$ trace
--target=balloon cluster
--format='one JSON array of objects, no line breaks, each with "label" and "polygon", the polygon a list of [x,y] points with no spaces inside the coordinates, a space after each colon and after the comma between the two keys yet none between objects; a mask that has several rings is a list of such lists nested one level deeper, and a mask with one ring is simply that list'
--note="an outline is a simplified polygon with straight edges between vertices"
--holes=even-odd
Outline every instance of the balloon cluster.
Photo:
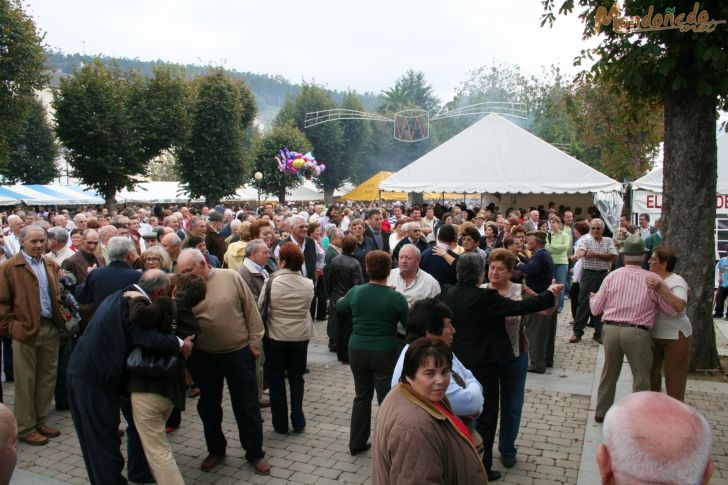
[{"label": "balloon cluster", "polygon": [[289,176],[296,176],[302,179],[305,178],[310,180],[314,177],[319,177],[326,167],[325,164],[319,164],[310,152],[303,154],[293,151],[289,151],[288,148],[283,148],[278,151],[278,156],[275,157],[279,170]]}]

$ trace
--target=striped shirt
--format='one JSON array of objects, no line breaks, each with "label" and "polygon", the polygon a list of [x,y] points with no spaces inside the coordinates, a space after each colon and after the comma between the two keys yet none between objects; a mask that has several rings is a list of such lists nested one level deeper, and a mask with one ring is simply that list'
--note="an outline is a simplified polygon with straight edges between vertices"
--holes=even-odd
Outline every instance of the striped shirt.
[{"label": "striped shirt", "polygon": [[646,326],[652,328],[658,309],[672,317],[677,314],[672,307],[647,284],[648,277],[655,274],[641,268],[640,266],[629,264],[612,272],[604,279],[598,292],[590,297],[590,307],[593,315],[602,315],[602,321],[623,322]]},{"label": "striped shirt", "polygon": [[50,294],[49,282],[44,262],[44,258],[37,259],[33,258],[24,251],[22,251],[23,256],[38,280],[39,286],[39,296],[41,311],[41,317],[50,319],[53,316],[52,311],[52,304]]},{"label": "striped shirt", "polygon": [[[583,250],[587,253],[591,251],[604,254],[609,253],[616,256],[618,253],[611,238],[603,236],[599,242],[589,235],[585,235],[577,241],[576,251]],[[596,258],[583,257],[583,270],[607,271],[611,269],[612,264],[612,260],[604,260]]]}]

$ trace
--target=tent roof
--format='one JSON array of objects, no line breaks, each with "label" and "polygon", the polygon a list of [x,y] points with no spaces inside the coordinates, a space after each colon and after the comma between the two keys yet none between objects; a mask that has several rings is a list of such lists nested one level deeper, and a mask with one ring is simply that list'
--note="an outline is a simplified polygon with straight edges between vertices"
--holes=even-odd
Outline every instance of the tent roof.
[{"label": "tent roof", "polygon": [[342,200],[367,201],[377,200],[381,198],[385,200],[407,200],[407,195],[403,192],[390,192],[380,193],[379,185],[394,173],[385,171],[380,171],[354,188],[354,189],[342,196]]},{"label": "tent roof", "polygon": [[[171,182],[153,181],[139,183],[134,190],[130,191],[125,189],[120,191],[116,197],[117,202],[122,203],[142,203],[146,204],[163,203],[170,203],[187,202],[191,200],[187,193],[182,192],[183,189],[178,182]],[[193,201],[202,203],[202,199]]]},{"label": "tent roof", "polygon": [[28,205],[80,205],[103,204],[105,200],[93,192],[74,185],[12,185],[12,186],[0,186],[0,205],[14,205],[21,202]]},{"label": "tent roof", "polygon": [[[717,194],[728,194],[728,135],[725,134],[717,138],[718,175],[717,188]],[[658,193],[662,193],[663,175],[663,167],[661,166],[652,170],[642,177],[634,181],[632,185],[633,190],[644,190]]]},{"label": "tent roof", "polygon": [[402,191],[414,191],[498,193],[587,193],[605,191],[621,191],[622,185],[507,120],[496,114],[490,114],[452,138],[402,169],[380,184],[381,190]]}]

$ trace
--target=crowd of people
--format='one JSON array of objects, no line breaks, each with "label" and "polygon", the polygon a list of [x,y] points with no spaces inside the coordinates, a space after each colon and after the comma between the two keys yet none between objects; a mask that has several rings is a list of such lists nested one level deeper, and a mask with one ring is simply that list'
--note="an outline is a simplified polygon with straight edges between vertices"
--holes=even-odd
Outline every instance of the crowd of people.
[{"label": "crowd of people", "polygon": [[[74,211],[17,210],[4,215],[0,275],[0,322],[5,380],[14,383],[14,413],[19,441],[40,447],[61,433],[48,422],[51,403],[60,411],[70,410],[91,483],[155,482],[162,484],[184,484],[166,435],[180,425],[187,400],[196,398],[208,453],[199,467],[207,472],[222,464],[228,444],[222,429],[222,401],[225,382],[246,459],[259,475],[271,473],[264,451],[261,408],[270,407],[275,433],[305,433],[304,396],[308,346],[314,334],[314,321],[325,321],[329,350],[351,369],[354,389],[349,447],[352,456],[370,450],[372,398],[375,392],[380,406],[374,441],[372,483],[485,483],[502,477],[492,461],[497,428],[501,464],[509,469],[517,464],[517,444],[528,372],[541,374],[554,365],[557,318],[569,299],[573,328],[572,344],[580,343],[588,326],[605,353],[595,420],[608,423],[624,355],[631,365],[634,392],[662,390],[663,376],[668,396],[684,401],[692,328],[684,312],[689,293],[685,280],[675,273],[675,251],[662,244],[659,220],[651,227],[647,214],[633,227],[625,215],[612,234],[593,208],[583,213],[553,204],[529,210],[469,207],[464,204],[413,205],[353,204],[245,207],[127,207],[115,211],[83,207]],[[599,460],[614,477],[620,466],[604,456]],[[119,445],[127,434],[127,478]],[[128,424],[120,430],[120,411]]]}]

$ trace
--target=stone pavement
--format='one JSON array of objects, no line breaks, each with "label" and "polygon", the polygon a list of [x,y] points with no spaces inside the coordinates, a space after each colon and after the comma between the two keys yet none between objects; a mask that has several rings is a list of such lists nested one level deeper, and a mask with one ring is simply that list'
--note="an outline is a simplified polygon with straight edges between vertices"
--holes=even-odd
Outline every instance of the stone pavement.
[{"label": "stone pavement", "polygon": [[[264,409],[264,448],[273,468],[270,476],[257,476],[244,460],[229,402],[225,400],[223,425],[228,441],[228,454],[224,465],[209,473],[201,472],[198,467],[206,453],[201,424],[196,412],[194,400],[189,400],[181,428],[169,436],[175,455],[187,483],[326,484],[369,484],[371,460],[368,453],[353,458],[348,452],[349,419],[353,395],[353,381],[348,367],[340,364],[326,348],[325,323],[316,323],[317,335],[309,347],[309,373],[306,377],[304,409],[308,420],[305,434],[283,436],[273,433],[269,409]],[[504,472],[503,484],[599,484],[594,451],[601,441],[601,426],[593,422],[595,401],[603,354],[599,345],[586,337],[579,345],[566,342],[572,332],[565,313],[559,317],[559,330],[556,347],[555,367],[543,375],[529,374],[521,429],[518,441],[518,464],[509,470],[502,467],[496,457],[495,468]],[[20,442],[18,468],[13,480],[13,484],[85,484],[88,480],[69,413],[52,411],[49,424],[60,428],[63,434],[43,447],[31,447]],[[726,383],[689,380],[687,402],[702,412],[713,426],[715,473],[710,483],[728,485],[728,387]],[[718,341],[721,353],[728,353],[728,324],[717,321]],[[618,388],[618,398],[631,390],[631,376],[626,362]],[[12,406],[12,384],[3,384],[7,404]]]}]

